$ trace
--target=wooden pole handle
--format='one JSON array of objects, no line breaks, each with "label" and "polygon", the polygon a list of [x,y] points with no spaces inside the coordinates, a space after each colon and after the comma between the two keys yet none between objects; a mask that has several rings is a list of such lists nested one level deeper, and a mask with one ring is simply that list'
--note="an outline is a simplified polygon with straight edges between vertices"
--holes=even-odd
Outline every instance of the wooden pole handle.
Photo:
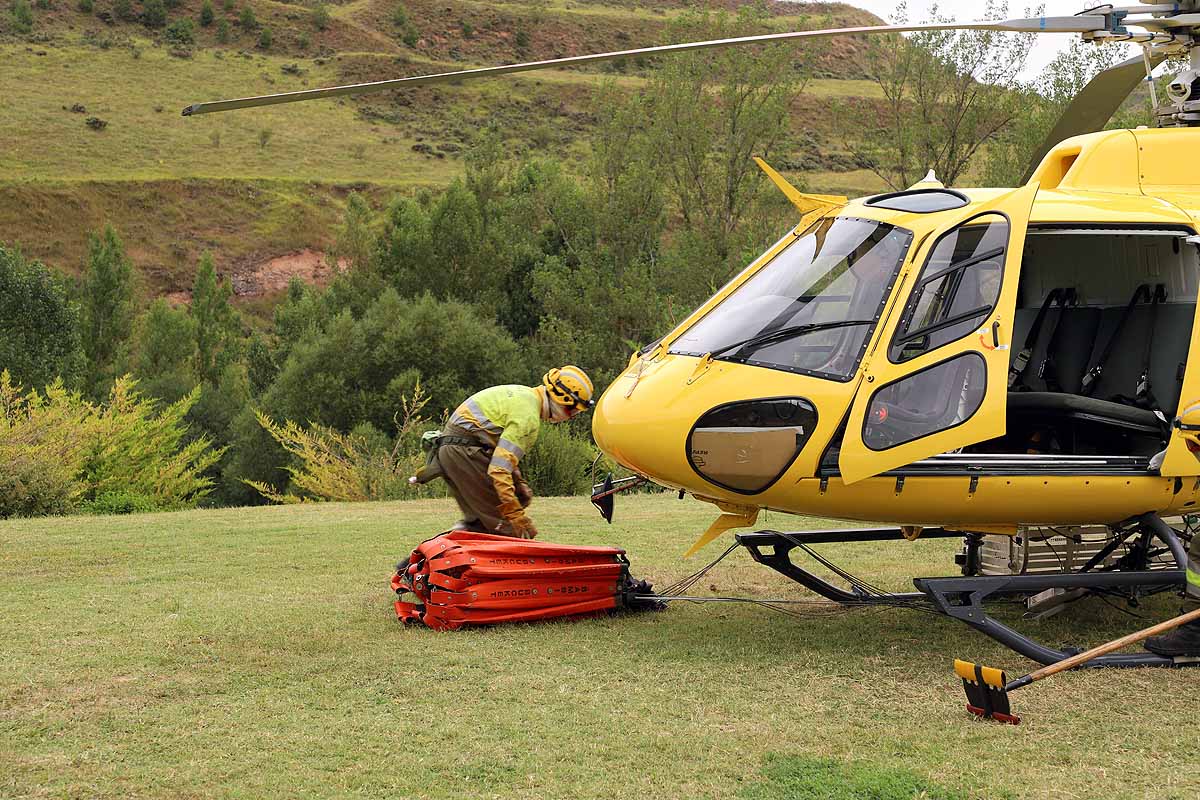
[{"label": "wooden pole handle", "polygon": [[1032,682],[1072,668],[1099,656],[1118,650],[1126,646],[1167,631],[1189,622],[1200,620],[1200,607],[1189,612],[1091,649],[1037,670],[1027,676],[1027,682]]}]

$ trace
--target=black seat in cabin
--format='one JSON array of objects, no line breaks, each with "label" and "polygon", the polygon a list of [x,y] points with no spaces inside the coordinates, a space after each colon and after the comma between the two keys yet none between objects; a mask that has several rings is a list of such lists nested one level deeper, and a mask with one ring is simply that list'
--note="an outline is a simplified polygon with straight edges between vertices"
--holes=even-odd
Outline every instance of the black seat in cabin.
[{"label": "black seat in cabin", "polygon": [[[1056,305],[1046,311],[1027,365],[1008,395],[1009,419],[1018,430],[1027,430],[1038,423],[1059,422],[1073,441],[1059,443],[1074,453],[1115,447],[1148,455],[1160,449],[1168,433],[1166,423],[1177,409],[1196,307],[1194,303],[1166,303],[1164,290],[1158,302],[1108,308]],[[1014,367],[1040,309],[1020,309],[1014,321]],[[1149,375],[1148,392],[1141,386],[1143,373]],[[1152,297],[1149,289],[1143,298]]]}]

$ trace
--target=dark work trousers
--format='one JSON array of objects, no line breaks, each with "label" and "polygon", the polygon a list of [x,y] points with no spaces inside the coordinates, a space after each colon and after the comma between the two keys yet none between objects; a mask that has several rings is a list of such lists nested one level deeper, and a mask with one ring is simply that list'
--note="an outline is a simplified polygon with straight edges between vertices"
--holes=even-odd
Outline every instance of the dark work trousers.
[{"label": "dark work trousers", "polygon": [[[499,513],[499,499],[492,480],[487,472],[492,456],[492,449],[481,444],[477,446],[447,444],[440,447],[437,456],[446,482],[460,509],[464,520],[468,522],[477,521],[489,532],[510,536],[514,535],[512,527]],[[476,438],[471,432],[450,424],[444,429],[443,434],[451,437]],[[514,483],[521,483],[515,477]]]}]

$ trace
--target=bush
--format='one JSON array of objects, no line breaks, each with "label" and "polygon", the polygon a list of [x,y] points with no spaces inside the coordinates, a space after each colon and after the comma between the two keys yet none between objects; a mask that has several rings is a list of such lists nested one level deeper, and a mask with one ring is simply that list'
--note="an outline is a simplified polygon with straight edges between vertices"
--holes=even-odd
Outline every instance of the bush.
[{"label": "bush", "polygon": [[91,501],[110,493],[126,493],[151,498],[156,508],[192,507],[212,490],[212,481],[203,475],[223,454],[210,448],[208,440],[202,437],[185,444],[186,430],[182,420],[199,396],[197,391],[158,412],[155,402],[136,393],[134,380],[119,378],[105,406],[94,405],[56,382],[42,394],[23,391],[4,370],[0,375],[0,517],[71,513],[83,499]]},{"label": "bush", "polygon": [[50,0],[35,0],[36,7],[40,10],[50,10],[52,6]]},{"label": "bush", "polygon": [[218,21],[216,32],[216,40],[220,43],[224,44],[229,42],[230,36],[230,27],[228,21],[223,18]]},{"label": "bush", "polygon": [[110,491],[101,494],[93,500],[83,503],[81,510],[85,513],[97,515],[121,515],[139,513],[148,513],[160,510],[153,498],[135,492],[123,491]]},{"label": "bush", "polygon": [[165,26],[167,17],[167,10],[163,0],[145,0],[143,5],[142,22],[147,28],[160,28]]},{"label": "bush", "polygon": [[419,41],[419,35],[415,28],[409,27],[403,32],[402,40],[405,45],[411,47],[416,47]]},{"label": "bush", "polygon": [[403,4],[397,4],[392,17],[393,22],[396,27],[403,28],[407,26],[409,21],[406,9]]},{"label": "bush", "polygon": [[170,24],[165,31],[165,37],[169,42],[179,45],[192,45],[195,41],[195,28],[193,22],[189,19],[178,19]]},{"label": "bush", "polygon": [[514,39],[515,46],[521,50],[527,49],[531,43],[531,38],[529,34],[526,30],[522,29],[516,32]]},{"label": "bush", "polygon": [[199,15],[199,22],[202,27],[208,27],[214,22],[215,16],[215,12],[211,0],[204,0]]},{"label": "bush", "polygon": [[13,26],[16,32],[21,33],[30,33],[34,23],[32,9],[28,0],[13,0],[11,5],[10,14]]},{"label": "bush", "polygon": [[245,30],[255,30],[259,25],[252,7],[246,4],[241,10],[239,18],[239,25]]},{"label": "bush", "polygon": [[313,8],[312,15],[312,22],[315,28],[320,31],[325,31],[331,20],[331,16],[327,6],[324,2],[320,2]]},{"label": "bush", "polygon": [[79,0],[77,8],[81,12],[87,14],[93,13],[94,9],[93,0]]},{"label": "bush", "polygon": [[263,27],[260,33],[258,41],[258,48],[265,50],[269,50],[273,43],[273,37],[271,29],[268,27]]},{"label": "bush", "polygon": [[131,0],[114,0],[113,9],[113,14],[119,19],[123,21],[134,21],[136,17]]},{"label": "bush", "polygon": [[520,464],[521,473],[538,496],[565,496],[583,494],[591,490],[591,478],[589,469],[598,452],[589,439],[575,435],[567,424],[543,424],[536,443]]}]

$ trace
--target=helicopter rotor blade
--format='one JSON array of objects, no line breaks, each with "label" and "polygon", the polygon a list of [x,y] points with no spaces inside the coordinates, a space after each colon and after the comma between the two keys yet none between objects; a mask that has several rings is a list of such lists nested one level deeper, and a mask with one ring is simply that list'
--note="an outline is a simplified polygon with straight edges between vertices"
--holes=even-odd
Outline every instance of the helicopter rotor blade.
[{"label": "helicopter rotor blade", "polygon": [[[1146,77],[1146,60],[1141,54],[1105,70],[1096,75],[1072,100],[1033,157],[1021,182],[1026,184],[1046,154],[1057,144],[1068,138],[1101,130],[1130,94]],[[1166,59],[1167,53],[1153,50],[1149,57],[1151,68],[1156,67]]]},{"label": "helicopter rotor blade", "polygon": [[196,103],[182,110],[184,116],[340,96],[350,96],[399,88],[412,87],[545,69],[549,69],[647,56],[766,43],[844,35],[952,30],[973,30],[1026,33],[1091,33],[1107,29],[1105,16],[1084,14],[1075,16],[1022,18],[998,21],[871,26],[789,32],[655,46],[643,48],[457,71],[325,88],[219,101]]}]

